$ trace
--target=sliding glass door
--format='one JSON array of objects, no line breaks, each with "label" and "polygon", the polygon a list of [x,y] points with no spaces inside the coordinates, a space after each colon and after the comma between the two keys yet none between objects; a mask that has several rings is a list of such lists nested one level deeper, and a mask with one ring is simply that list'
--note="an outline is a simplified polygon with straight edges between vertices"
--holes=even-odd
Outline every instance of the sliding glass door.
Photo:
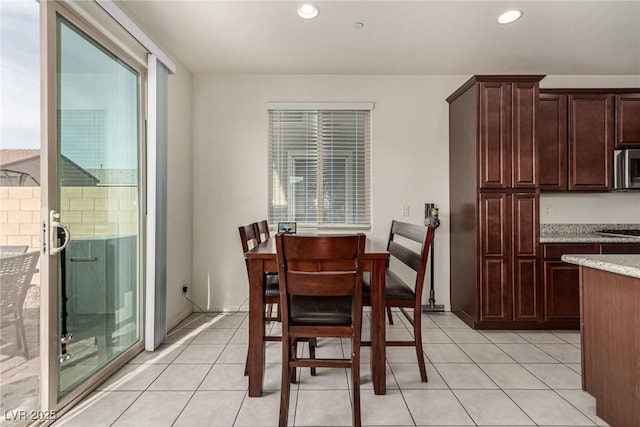
[{"label": "sliding glass door", "polygon": [[66,225],[70,235],[59,236],[69,245],[59,254],[59,329],[60,345],[58,395],[63,397],[90,378],[141,339],[140,304],[140,146],[140,74],[60,15],[57,22],[58,46],[58,120],[57,187],[60,222]]},{"label": "sliding glass door", "polygon": [[[49,302],[48,322],[52,339],[48,349],[49,363],[45,370],[49,380],[47,407],[61,408],[88,391],[102,378],[142,347],[143,219],[143,109],[145,74],[144,70],[71,12],[56,9],[48,11],[48,35],[55,35],[55,44],[49,44],[48,105],[47,175],[44,213],[48,245],[46,249]],[[55,79],[49,74],[55,69]]]}]

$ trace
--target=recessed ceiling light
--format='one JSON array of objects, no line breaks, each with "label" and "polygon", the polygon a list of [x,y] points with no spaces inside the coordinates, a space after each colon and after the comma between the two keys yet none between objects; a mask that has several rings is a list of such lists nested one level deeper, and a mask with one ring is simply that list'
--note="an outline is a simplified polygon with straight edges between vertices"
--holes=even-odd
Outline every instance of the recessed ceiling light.
[{"label": "recessed ceiling light", "polygon": [[503,13],[498,17],[497,22],[500,24],[508,24],[513,22],[517,20],[522,16],[522,12],[518,10],[510,10]]},{"label": "recessed ceiling light", "polygon": [[319,9],[317,5],[310,3],[303,3],[298,6],[297,12],[300,17],[306,19],[312,19],[318,16],[319,12]]}]

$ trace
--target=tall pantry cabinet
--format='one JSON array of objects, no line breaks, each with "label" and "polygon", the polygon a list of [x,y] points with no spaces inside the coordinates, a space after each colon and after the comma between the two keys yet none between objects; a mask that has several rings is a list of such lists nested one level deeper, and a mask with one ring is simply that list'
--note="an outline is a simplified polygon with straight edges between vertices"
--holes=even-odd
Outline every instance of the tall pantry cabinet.
[{"label": "tall pantry cabinet", "polygon": [[537,178],[535,127],[541,75],[475,75],[447,99],[449,106],[451,244],[451,298],[452,310],[473,328],[531,328],[543,321],[543,305],[542,282],[538,265],[539,189]]}]

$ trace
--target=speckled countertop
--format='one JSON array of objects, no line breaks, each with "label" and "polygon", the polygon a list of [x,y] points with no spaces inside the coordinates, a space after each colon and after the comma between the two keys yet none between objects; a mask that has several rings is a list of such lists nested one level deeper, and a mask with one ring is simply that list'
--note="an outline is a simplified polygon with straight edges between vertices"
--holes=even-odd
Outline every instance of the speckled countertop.
[{"label": "speckled countertop", "polygon": [[640,224],[540,224],[540,243],[640,243],[640,238],[634,237],[613,237],[600,235],[595,232],[605,229],[640,229]]},{"label": "speckled countertop", "polygon": [[561,257],[562,261],[569,263],[623,275],[638,278],[640,278],[640,255],[580,255],[566,254]]}]

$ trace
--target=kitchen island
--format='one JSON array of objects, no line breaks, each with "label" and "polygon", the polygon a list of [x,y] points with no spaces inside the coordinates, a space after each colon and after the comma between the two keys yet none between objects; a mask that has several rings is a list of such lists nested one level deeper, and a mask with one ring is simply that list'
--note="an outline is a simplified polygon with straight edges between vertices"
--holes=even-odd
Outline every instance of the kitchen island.
[{"label": "kitchen island", "polygon": [[615,427],[640,426],[640,255],[562,255],[562,261],[580,266],[580,318],[583,389],[595,397],[597,415]]}]

